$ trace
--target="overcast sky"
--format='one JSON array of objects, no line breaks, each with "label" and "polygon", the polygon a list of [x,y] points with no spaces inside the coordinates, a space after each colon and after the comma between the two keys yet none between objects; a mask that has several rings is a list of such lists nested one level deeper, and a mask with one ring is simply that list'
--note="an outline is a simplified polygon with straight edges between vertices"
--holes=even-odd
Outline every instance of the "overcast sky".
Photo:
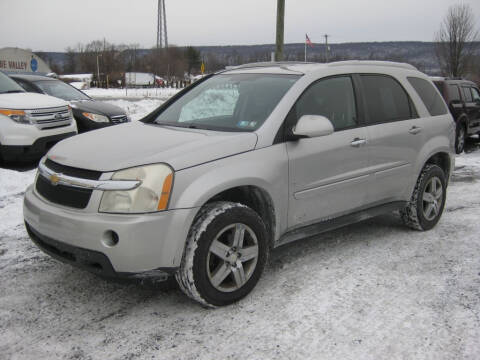
[{"label": "overcast sky", "polygon": [[[113,43],[138,44],[142,47],[152,47],[156,41],[156,22],[157,0],[0,0],[0,48],[9,46],[48,51],[64,51],[66,47],[103,38]],[[331,34],[331,42],[392,41],[414,40],[431,41],[448,7],[460,1],[454,0],[286,0],[285,42],[303,42],[307,32],[313,42],[322,42],[324,33]],[[232,45],[273,43],[275,38],[276,0],[166,0],[166,6],[169,43],[179,45]],[[465,0],[461,2],[471,5],[480,29],[480,0]]]}]

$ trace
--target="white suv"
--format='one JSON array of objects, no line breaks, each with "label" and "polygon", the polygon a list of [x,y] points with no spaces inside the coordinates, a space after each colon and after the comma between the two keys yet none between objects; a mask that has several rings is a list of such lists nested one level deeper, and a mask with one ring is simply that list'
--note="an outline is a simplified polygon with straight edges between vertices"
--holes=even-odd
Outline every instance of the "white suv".
[{"label": "white suv", "polygon": [[45,154],[47,150],[59,141],[77,133],[77,127],[67,102],[47,95],[27,93],[17,84],[0,71],[0,160],[10,161],[17,160],[29,160],[38,159]]}]

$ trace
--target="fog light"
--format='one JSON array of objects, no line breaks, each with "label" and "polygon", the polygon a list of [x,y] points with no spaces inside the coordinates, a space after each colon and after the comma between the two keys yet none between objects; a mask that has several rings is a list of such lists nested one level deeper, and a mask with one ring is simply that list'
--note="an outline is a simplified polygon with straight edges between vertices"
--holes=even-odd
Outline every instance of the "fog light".
[{"label": "fog light", "polygon": [[103,245],[110,248],[115,246],[117,245],[119,241],[119,237],[117,233],[115,231],[109,230],[104,233],[102,240],[101,240]]}]

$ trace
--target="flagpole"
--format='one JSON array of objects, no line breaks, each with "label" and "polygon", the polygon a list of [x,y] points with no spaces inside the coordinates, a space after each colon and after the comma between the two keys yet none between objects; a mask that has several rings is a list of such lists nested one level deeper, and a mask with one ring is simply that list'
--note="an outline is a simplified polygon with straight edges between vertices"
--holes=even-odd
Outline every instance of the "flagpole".
[{"label": "flagpole", "polygon": [[307,41],[305,37],[305,62],[307,62]]}]

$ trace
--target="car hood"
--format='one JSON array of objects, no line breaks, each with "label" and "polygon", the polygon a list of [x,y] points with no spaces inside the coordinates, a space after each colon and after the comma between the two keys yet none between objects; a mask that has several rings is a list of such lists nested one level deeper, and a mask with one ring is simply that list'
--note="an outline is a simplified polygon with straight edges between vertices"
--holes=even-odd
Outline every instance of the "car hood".
[{"label": "car hood", "polygon": [[82,112],[89,112],[109,116],[126,115],[125,111],[121,108],[117,106],[109,104],[104,102],[92,100],[84,100],[82,101],[72,101],[71,104],[72,108],[76,109]]},{"label": "car hood", "polygon": [[48,154],[48,158],[58,163],[68,166],[105,172],[113,171],[141,165],[157,163],[168,163],[175,171],[255,149],[257,138],[256,133],[236,132],[222,132],[161,126],[139,122],[135,122],[97,130],[63,140],[52,148]]},{"label": "car hood", "polygon": [[63,100],[53,97],[47,95],[32,93],[28,93],[23,93],[0,94],[0,107],[9,109],[26,110],[48,108],[64,106],[69,104]]}]

